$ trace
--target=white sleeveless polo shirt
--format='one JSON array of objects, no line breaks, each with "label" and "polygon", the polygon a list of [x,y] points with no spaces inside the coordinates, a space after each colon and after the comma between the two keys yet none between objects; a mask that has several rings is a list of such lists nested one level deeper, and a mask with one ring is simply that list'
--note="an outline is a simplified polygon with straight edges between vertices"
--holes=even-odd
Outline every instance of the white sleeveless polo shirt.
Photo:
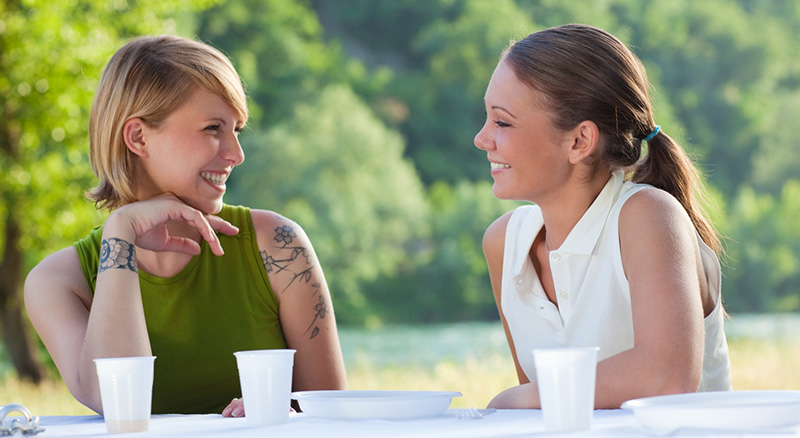
[{"label": "white sleeveless polo shirt", "polygon": [[[598,361],[632,348],[634,344],[634,335],[629,284],[624,274],[619,243],[618,226],[621,207],[631,195],[648,186],[624,181],[623,171],[616,171],[596,199],[559,248],[550,252],[550,263],[558,307],[549,301],[539,281],[529,255],[530,249],[543,224],[541,210],[535,205],[521,206],[513,212],[506,231],[501,290],[501,308],[508,324],[521,368],[531,381],[535,381],[535,370],[531,351],[536,348],[599,346]],[[715,301],[715,309],[704,319],[705,333],[703,368],[698,391],[731,390],[730,364],[723,322],[720,287],[721,275],[719,262],[715,254],[697,235],[708,288]]]}]

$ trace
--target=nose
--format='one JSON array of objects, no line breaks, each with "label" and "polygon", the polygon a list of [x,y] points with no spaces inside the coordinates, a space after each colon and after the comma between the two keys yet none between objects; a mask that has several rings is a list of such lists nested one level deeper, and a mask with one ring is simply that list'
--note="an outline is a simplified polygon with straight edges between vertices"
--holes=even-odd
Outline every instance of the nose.
[{"label": "nose", "polygon": [[480,131],[475,135],[474,139],[474,143],[477,148],[483,150],[487,150],[491,148],[492,143],[489,138],[488,131],[487,127],[488,123],[485,123],[482,127]]},{"label": "nose", "polygon": [[223,158],[228,161],[234,166],[237,166],[243,163],[245,156],[237,135],[233,134],[231,138],[226,142],[221,151]]}]

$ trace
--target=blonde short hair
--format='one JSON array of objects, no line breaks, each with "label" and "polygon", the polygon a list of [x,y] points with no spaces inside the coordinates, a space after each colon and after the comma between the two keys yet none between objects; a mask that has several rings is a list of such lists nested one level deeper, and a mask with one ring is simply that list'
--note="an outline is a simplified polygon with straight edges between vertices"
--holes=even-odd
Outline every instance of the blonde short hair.
[{"label": "blonde short hair", "polygon": [[100,183],[87,194],[98,207],[112,210],[136,200],[133,189],[133,156],[126,146],[123,137],[123,126],[130,118],[140,118],[149,126],[158,127],[200,87],[219,96],[236,110],[245,122],[248,117],[246,97],[241,80],[229,59],[219,51],[204,43],[176,36],[137,37],[128,42],[113,55],[102,73],[91,112],[89,128],[91,165]]}]

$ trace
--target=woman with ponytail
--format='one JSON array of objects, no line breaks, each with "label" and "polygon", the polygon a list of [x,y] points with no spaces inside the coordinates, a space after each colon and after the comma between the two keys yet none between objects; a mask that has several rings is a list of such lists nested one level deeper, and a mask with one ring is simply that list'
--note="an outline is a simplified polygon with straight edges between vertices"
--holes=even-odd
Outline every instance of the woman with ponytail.
[{"label": "woman with ponytail", "polygon": [[599,347],[595,408],[618,408],[622,402],[634,398],[675,393],[731,389],[728,350],[724,332],[720,289],[719,238],[696,199],[703,192],[698,172],[684,150],[655,122],[648,92],[650,86],[642,63],[620,40],[601,29],[577,24],[545,29],[512,44],[503,54],[485,93],[487,120],[475,139],[475,145],[488,154],[495,197],[533,202],[499,217],[486,231],[483,244],[494,293],[521,384],[499,393],[489,405],[498,408],[540,408],[531,349],[553,347]]}]

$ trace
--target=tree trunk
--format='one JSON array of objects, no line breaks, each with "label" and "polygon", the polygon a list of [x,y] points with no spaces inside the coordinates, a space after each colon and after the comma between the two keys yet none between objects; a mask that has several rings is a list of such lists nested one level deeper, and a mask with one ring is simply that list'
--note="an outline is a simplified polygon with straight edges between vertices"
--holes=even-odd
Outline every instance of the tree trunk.
[{"label": "tree trunk", "polygon": [[5,235],[5,246],[0,264],[0,323],[2,323],[2,332],[7,352],[21,379],[39,383],[43,377],[41,368],[34,355],[35,350],[29,334],[29,326],[22,310],[21,288],[22,264],[22,256],[19,246],[20,230],[16,221],[13,217],[14,205],[9,205],[6,212]]}]

